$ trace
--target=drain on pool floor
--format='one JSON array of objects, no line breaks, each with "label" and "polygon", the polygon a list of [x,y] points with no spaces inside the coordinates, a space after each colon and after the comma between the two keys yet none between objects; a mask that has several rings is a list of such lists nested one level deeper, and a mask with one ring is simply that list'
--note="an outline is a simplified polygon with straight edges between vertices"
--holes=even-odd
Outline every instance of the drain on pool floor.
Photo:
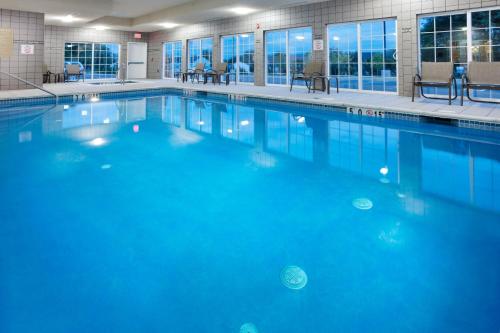
[{"label": "drain on pool floor", "polygon": [[352,205],[356,208],[362,210],[370,210],[372,207],[373,209],[373,202],[370,200],[366,198],[359,198],[352,201]]},{"label": "drain on pool floor", "polygon": [[240,328],[240,333],[258,333],[258,331],[256,327],[253,323],[244,323]]},{"label": "drain on pool floor", "polygon": [[307,275],[304,270],[297,266],[289,266],[282,270],[281,276],[281,280],[284,286],[290,289],[299,290],[305,287],[308,281]]}]

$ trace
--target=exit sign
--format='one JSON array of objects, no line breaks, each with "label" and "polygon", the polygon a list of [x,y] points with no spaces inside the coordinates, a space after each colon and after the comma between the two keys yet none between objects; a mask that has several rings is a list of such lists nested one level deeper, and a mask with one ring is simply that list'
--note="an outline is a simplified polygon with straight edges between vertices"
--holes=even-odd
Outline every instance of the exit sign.
[{"label": "exit sign", "polygon": [[135,39],[142,39],[142,33],[135,33],[134,36]]}]

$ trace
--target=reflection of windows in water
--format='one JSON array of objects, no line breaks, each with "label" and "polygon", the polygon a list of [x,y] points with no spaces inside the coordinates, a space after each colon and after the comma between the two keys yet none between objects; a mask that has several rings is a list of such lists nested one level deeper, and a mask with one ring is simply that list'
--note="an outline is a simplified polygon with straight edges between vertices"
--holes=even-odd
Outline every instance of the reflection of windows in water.
[{"label": "reflection of windows in water", "polygon": [[164,106],[162,116],[162,120],[167,123],[180,127],[181,118],[182,104],[182,99],[177,96],[165,96],[164,99]]},{"label": "reflection of windows in water", "polygon": [[236,105],[227,105],[227,109],[226,112],[221,112],[221,136],[244,143],[254,145],[254,130],[255,126],[254,119],[254,108]]},{"label": "reflection of windows in water", "polygon": [[313,130],[308,127],[304,117],[296,116],[291,114],[273,111],[266,111],[266,148],[270,151],[284,153],[303,160],[309,161],[313,161]]},{"label": "reflection of windows in water", "polygon": [[188,129],[206,133],[212,133],[212,104],[201,100],[186,100],[187,114],[187,125]]},{"label": "reflection of windows in water", "polygon": [[388,180],[393,183],[398,183],[399,157],[399,131],[387,128],[341,121],[329,121],[329,163],[334,167],[361,174],[377,180]]}]

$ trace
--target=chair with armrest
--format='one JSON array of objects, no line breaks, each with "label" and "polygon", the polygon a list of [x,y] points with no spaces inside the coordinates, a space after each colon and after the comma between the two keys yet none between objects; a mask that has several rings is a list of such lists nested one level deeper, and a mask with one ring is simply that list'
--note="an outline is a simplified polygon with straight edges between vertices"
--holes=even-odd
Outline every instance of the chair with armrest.
[{"label": "chair with armrest", "polygon": [[[416,74],[413,79],[412,96],[412,102],[414,102],[415,96],[415,91],[416,87],[420,87],[421,96],[425,98],[434,99],[441,99],[448,100],[449,105],[451,105],[451,101],[456,99],[458,95],[457,88],[457,83],[454,74],[453,62],[423,62],[421,65],[421,69],[420,74]],[[441,87],[448,88],[448,98],[432,97],[424,95],[424,87]],[[454,97],[452,97],[452,88],[454,88]]]},{"label": "chair with armrest", "polygon": [[464,90],[466,90],[468,99],[475,102],[500,103],[500,101],[486,100],[478,100],[471,97],[470,91],[474,89],[493,90],[500,90],[500,62],[470,62],[468,66],[467,74],[462,75],[461,105],[463,105],[464,94]]}]

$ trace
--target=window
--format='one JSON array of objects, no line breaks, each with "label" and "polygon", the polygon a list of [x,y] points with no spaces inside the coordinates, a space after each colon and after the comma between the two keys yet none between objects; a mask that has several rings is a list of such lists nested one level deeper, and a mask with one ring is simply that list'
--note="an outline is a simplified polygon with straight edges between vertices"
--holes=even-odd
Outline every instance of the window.
[{"label": "window", "polygon": [[355,89],[367,91],[397,92],[397,46],[396,19],[390,19],[355,23],[332,25],[328,26],[328,61],[329,75],[338,77],[340,88]]},{"label": "window", "polygon": [[360,24],[361,42],[362,70],[362,89],[374,91],[397,92],[397,77],[396,54],[396,20],[387,20],[381,21],[365,22]]},{"label": "window", "polygon": [[330,26],[328,29],[329,41],[329,71],[330,75],[337,76],[339,80],[339,84],[341,88],[355,89],[359,89],[358,70],[358,49],[357,28],[357,24],[348,24],[344,25]]},{"label": "window", "polygon": [[182,41],[177,41],[175,42],[169,42],[164,44],[164,78],[175,78],[175,73],[179,73],[181,71],[182,61]]},{"label": "window", "polygon": [[[420,32],[420,58],[422,62],[448,62],[453,61],[455,64],[454,68],[456,78],[459,79],[464,72],[467,65],[467,47],[468,43],[467,36],[467,14],[456,14],[454,15],[447,15],[421,18],[419,22]],[[426,88],[426,92],[431,93],[448,92],[446,89]]]},{"label": "window", "polygon": [[85,79],[95,79],[116,78],[118,73],[119,65],[119,45],[111,43],[65,43],[65,47],[64,58],[65,64],[81,64],[85,71]]},{"label": "window", "polygon": [[[312,29],[308,27],[287,30],[269,31],[265,33],[266,65],[266,82],[269,84],[281,84],[279,85],[289,84],[292,72],[302,71],[304,67],[310,60],[312,52]],[[304,84],[301,80],[296,84]]]},{"label": "window", "polygon": [[472,46],[472,60],[475,61],[487,62],[496,61],[500,61],[500,10],[471,12]]},{"label": "window", "polygon": [[194,39],[188,41],[188,68],[191,69],[195,67],[199,62],[203,62],[205,65],[205,69],[211,69],[212,65],[213,47],[213,38],[204,38],[202,39]]},{"label": "window", "polygon": [[243,82],[250,83],[254,82],[254,52],[255,54],[254,36],[253,32],[252,33],[244,34],[225,36],[221,37],[222,47],[222,62],[228,63],[228,71],[236,74],[236,78],[238,82]]},{"label": "window", "polygon": [[[461,77],[467,70],[467,63],[473,61],[483,62],[500,61],[500,9],[494,10],[480,10],[433,16],[424,16],[419,18],[420,62],[453,62],[455,75],[459,87]],[[476,90],[472,91],[474,97],[500,98],[500,91],[485,91]],[[447,94],[448,90],[440,88],[426,88],[426,93],[441,94]]]}]

